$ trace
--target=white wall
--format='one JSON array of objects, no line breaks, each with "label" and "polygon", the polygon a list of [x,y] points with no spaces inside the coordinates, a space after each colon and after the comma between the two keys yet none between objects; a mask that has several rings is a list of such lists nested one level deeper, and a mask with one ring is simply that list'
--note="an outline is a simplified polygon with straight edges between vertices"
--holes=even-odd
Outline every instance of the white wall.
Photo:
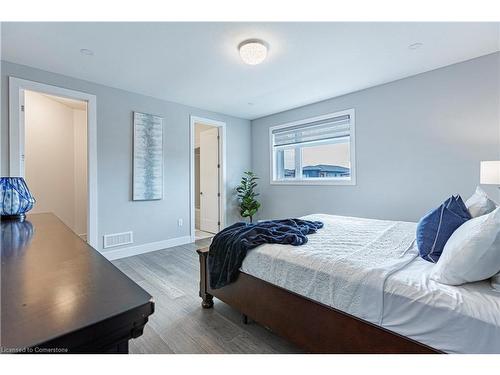
[{"label": "white wall", "polygon": [[196,148],[200,146],[200,133],[204,131],[209,130],[213,128],[213,126],[199,123],[195,123],[195,145],[194,147]]},{"label": "white wall", "polygon": [[[80,91],[95,95],[97,99],[97,140],[98,208],[98,250],[102,250],[103,234],[134,231],[134,245],[160,249],[167,243],[189,240],[190,232],[190,200],[190,115],[226,122],[226,152],[227,156],[226,173],[226,223],[229,225],[240,219],[238,207],[234,193],[243,172],[249,169],[251,164],[250,143],[251,134],[250,121],[158,99],[22,65],[1,61],[1,173],[8,176],[9,171],[8,138],[8,77],[11,76]],[[132,111],[150,113],[164,117],[164,196],[162,200],[152,201],[132,201]],[[184,225],[178,227],[178,219],[183,219]]]},{"label": "white wall", "polygon": [[[200,207],[200,149],[198,146],[195,150],[194,164],[195,186],[195,209],[199,209]],[[195,219],[199,224],[199,217]],[[196,228],[200,227],[196,224]]]},{"label": "white wall", "polygon": [[56,215],[77,234],[86,234],[86,208],[87,204],[86,169],[86,131],[87,127],[86,111],[74,109],[44,95],[26,90],[25,95],[25,154],[26,166],[25,174],[27,183],[36,200],[32,213],[52,212]]},{"label": "white wall", "polygon": [[[287,111],[252,121],[252,168],[261,179],[259,183],[262,203],[260,218],[271,218],[297,216],[318,212],[345,215],[400,220],[416,221],[427,211],[452,194],[460,194],[465,198],[470,197],[479,181],[480,160],[500,160],[500,141],[499,92],[500,54],[496,53],[361,91]],[[269,127],[350,108],[356,109],[356,186],[293,186],[269,185]],[[499,190],[493,186],[483,186],[497,199]]]},{"label": "white wall", "polygon": [[74,174],[75,202],[74,213],[75,217],[74,226],[74,230],[77,234],[82,235],[87,233],[87,213],[88,203],[87,166],[87,111],[83,110],[73,109],[74,144]]}]

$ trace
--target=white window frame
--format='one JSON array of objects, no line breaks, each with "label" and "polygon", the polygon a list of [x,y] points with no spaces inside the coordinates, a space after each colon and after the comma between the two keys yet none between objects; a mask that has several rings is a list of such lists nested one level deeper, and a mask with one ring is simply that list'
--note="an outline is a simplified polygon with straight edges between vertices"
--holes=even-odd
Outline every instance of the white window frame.
[{"label": "white window frame", "polygon": [[[269,128],[269,142],[270,164],[270,184],[273,185],[356,185],[356,170],[355,147],[355,109],[349,109],[305,119],[274,126]],[[279,129],[311,123],[345,115],[350,115],[350,151],[351,175],[349,179],[335,177],[329,178],[291,179],[287,180],[281,179],[275,179],[276,171],[275,154],[273,144],[273,131]]]}]

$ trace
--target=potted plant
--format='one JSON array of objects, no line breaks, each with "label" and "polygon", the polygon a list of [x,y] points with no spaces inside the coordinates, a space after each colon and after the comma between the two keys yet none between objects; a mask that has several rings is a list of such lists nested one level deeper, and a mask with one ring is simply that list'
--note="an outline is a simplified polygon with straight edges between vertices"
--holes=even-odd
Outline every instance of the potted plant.
[{"label": "potted plant", "polygon": [[257,212],[260,207],[260,203],[255,199],[259,194],[255,192],[257,186],[257,182],[258,178],[253,172],[247,170],[242,178],[240,185],[236,188],[237,194],[239,200],[240,208],[240,213],[242,217],[249,217],[250,223],[254,222],[253,221],[253,217]]}]

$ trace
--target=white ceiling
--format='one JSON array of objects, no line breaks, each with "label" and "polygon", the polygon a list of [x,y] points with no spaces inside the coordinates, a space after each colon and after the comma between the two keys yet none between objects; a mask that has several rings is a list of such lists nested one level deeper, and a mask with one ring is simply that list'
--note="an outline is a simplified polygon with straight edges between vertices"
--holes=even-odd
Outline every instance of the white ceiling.
[{"label": "white ceiling", "polygon": [[58,102],[70,108],[80,110],[86,110],[87,108],[87,104],[85,101],[72,99],[68,98],[62,97],[46,94],[40,94],[42,95],[53,100]]},{"label": "white ceiling", "polygon": [[[2,59],[167,100],[244,118],[252,119],[427,71],[494,52],[499,50],[499,23],[2,23]],[[244,65],[238,56],[237,45],[247,38],[261,38],[270,45],[268,58],[263,64],[255,66]],[[80,53],[81,48],[91,49],[95,55],[87,56]],[[420,49],[412,50],[407,47],[416,42],[424,44]]]}]

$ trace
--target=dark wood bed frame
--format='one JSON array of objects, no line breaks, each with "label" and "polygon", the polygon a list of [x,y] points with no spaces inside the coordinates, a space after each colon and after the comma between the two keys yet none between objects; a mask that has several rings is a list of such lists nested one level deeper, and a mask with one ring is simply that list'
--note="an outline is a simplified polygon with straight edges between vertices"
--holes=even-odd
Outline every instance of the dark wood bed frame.
[{"label": "dark wood bed frame", "polygon": [[208,247],[197,251],[199,255],[200,265],[200,289],[199,294],[202,299],[202,308],[212,308],[214,296],[242,313],[244,323],[247,323],[247,317],[264,326],[308,352],[317,353],[370,353],[388,354],[403,353],[423,354],[440,353],[440,351],[333,308],[319,303],[261,280],[245,273],[241,272],[236,282],[219,289],[213,290],[209,287],[208,256]]}]

